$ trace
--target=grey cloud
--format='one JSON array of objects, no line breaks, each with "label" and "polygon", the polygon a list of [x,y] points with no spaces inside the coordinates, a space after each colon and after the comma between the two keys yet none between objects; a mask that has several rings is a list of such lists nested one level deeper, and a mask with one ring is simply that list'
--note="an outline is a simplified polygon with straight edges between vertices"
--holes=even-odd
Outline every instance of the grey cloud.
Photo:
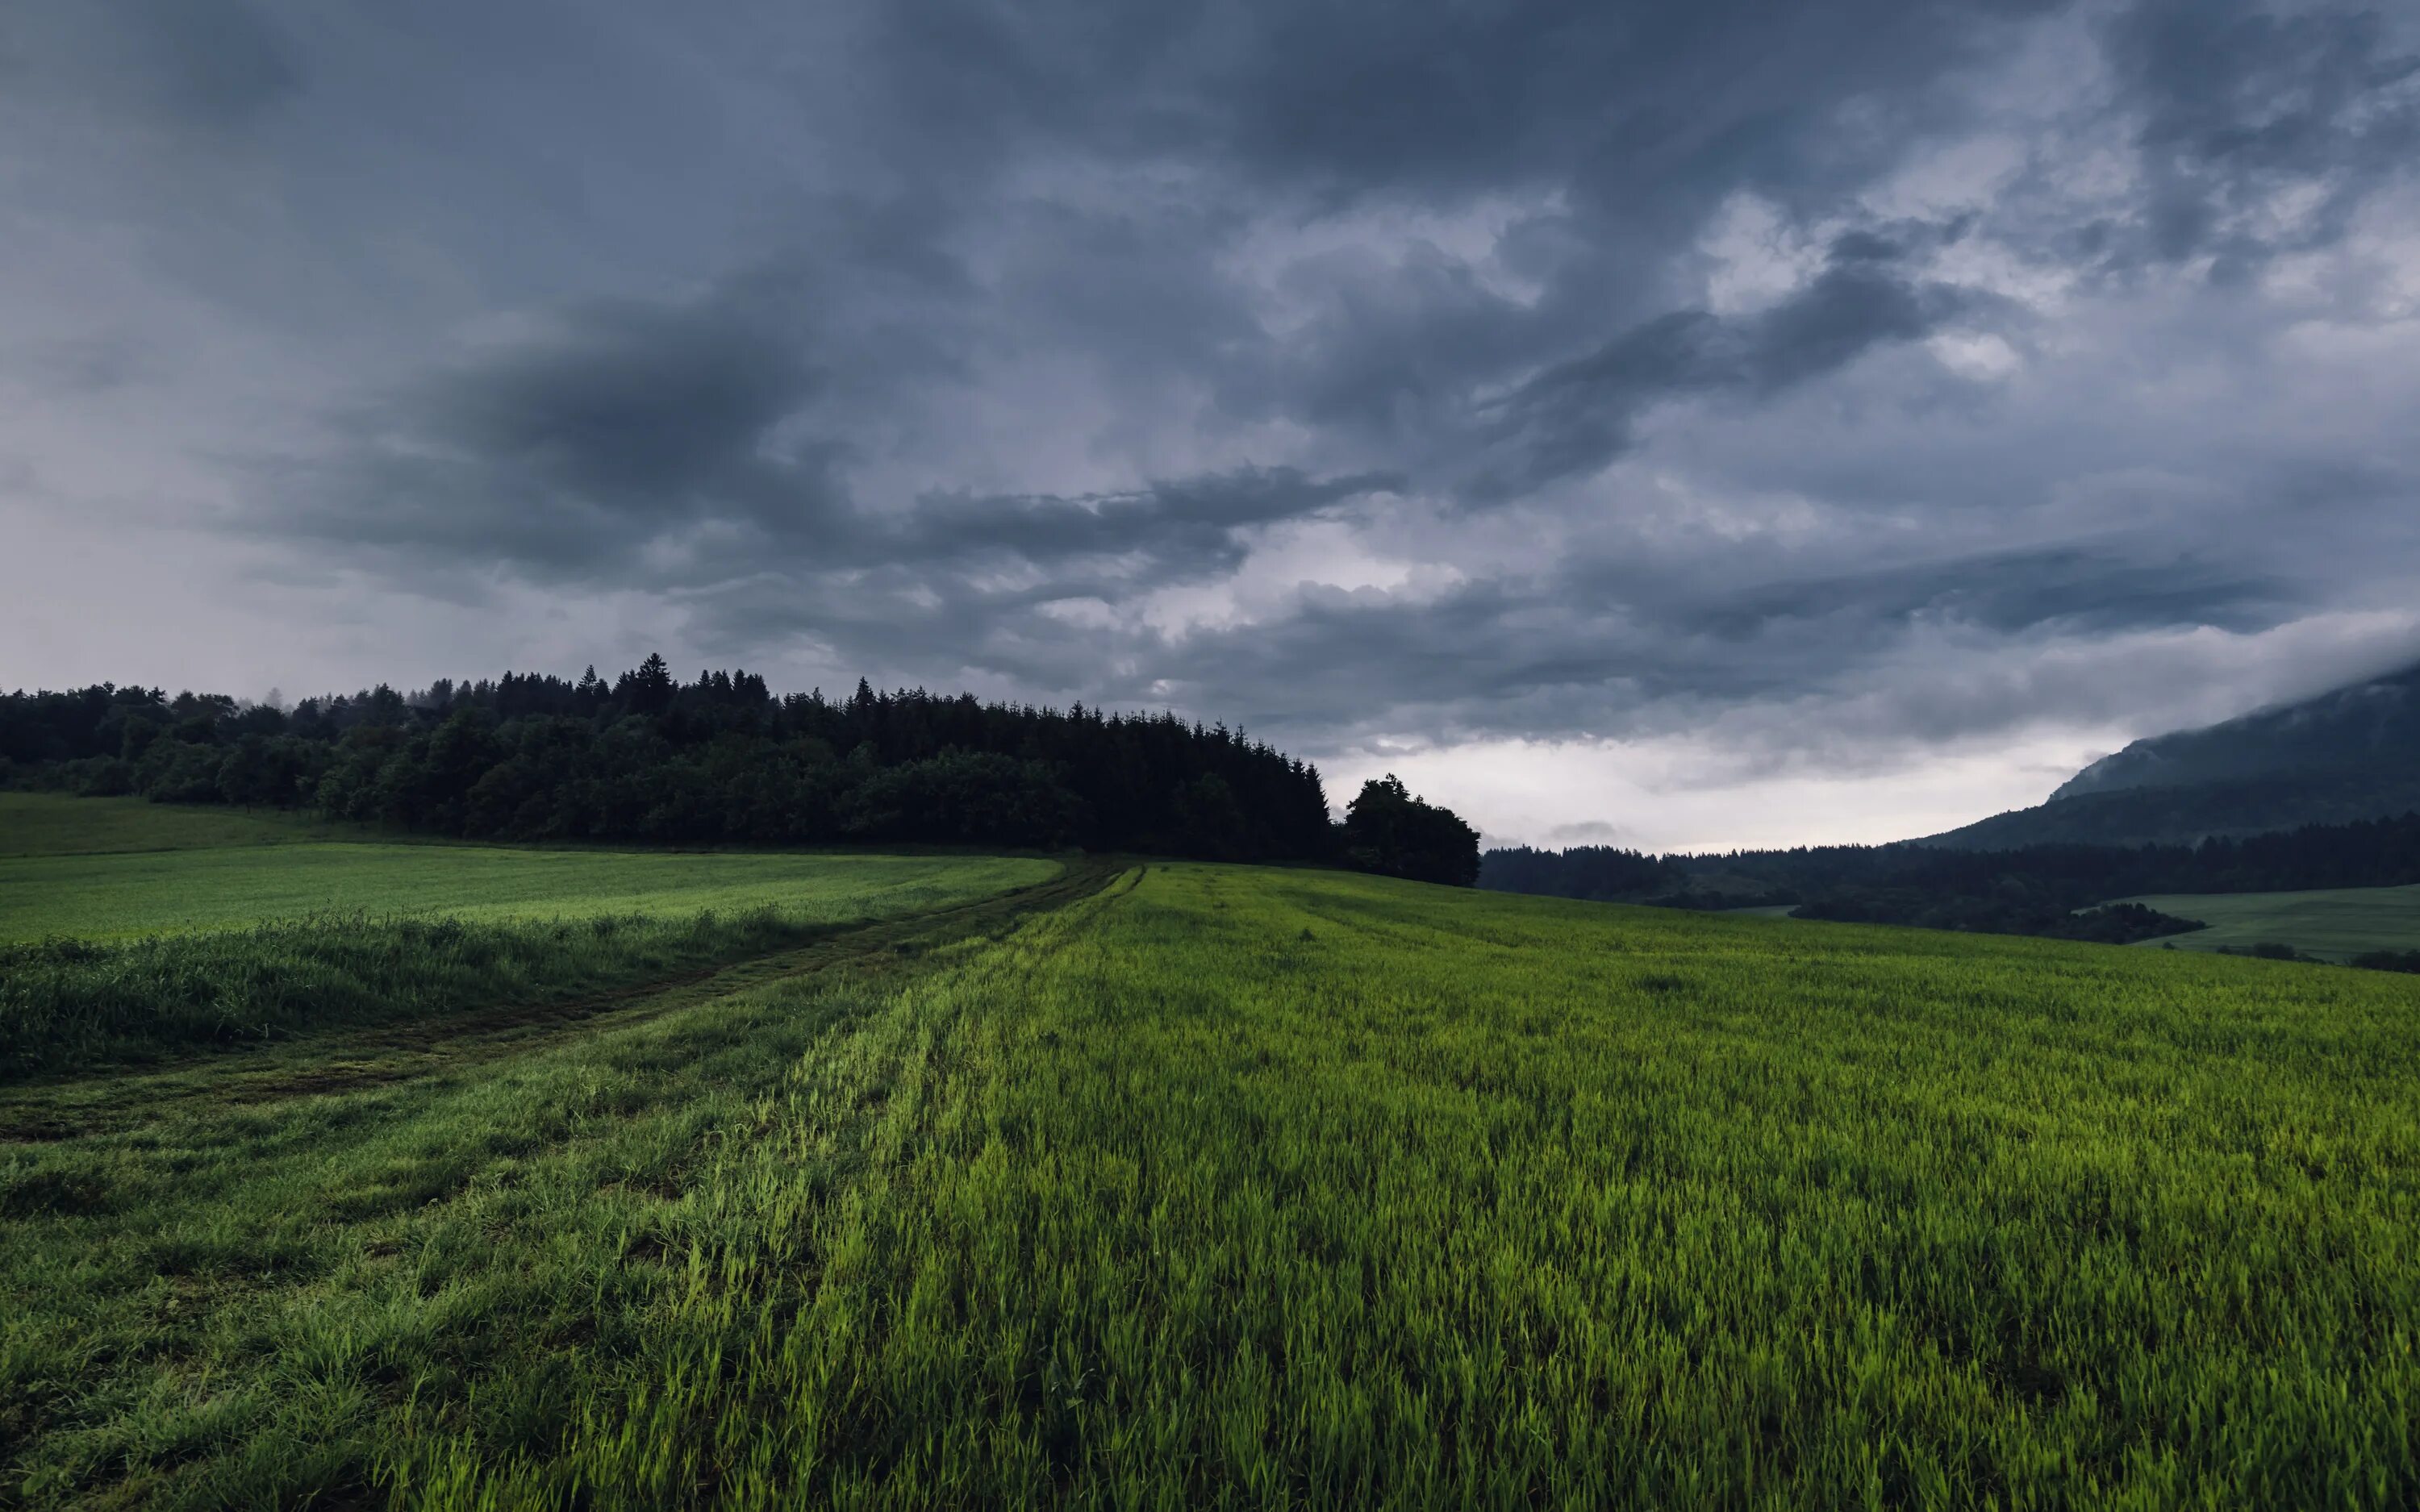
[{"label": "grey cloud", "polygon": [[[2350,212],[2386,179],[2410,172],[2420,145],[2420,51],[2408,32],[2399,39],[2383,11],[2313,8],[2277,12],[2242,0],[2149,0],[2126,12],[2112,27],[2112,54],[2129,86],[2127,100],[2141,115],[2137,142],[2152,190],[2140,216],[2140,247],[2145,255],[2169,263],[2211,251],[2219,255],[2221,273],[2238,272],[2275,251],[2332,242],[2342,235]],[[2270,197],[2303,185],[2321,190],[2319,201],[2289,227],[2269,226],[2261,214]]]},{"label": "grey cloud", "polygon": [[122,335],[97,335],[39,346],[23,354],[17,363],[30,381],[76,393],[101,394],[125,388],[145,378],[149,355],[137,343]]},{"label": "grey cloud", "polygon": [[[2410,180],[2420,100],[2408,23],[2364,6],[1863,0],[1825,8],[1667,3],[1109,5],[1104,0],[945,0],[924,5],[488,8],[440,0],[390,16],[230,0],[85,8],[40,0],[39,24],[0,25],[20,72],[47,62],[44,105],[0,100],[0,121],[77,111],[77,152],[10,230],[92,220],[95,255],[49,285],[0,269],[0,314],[70,284],[93,314],[43,352],[138,352],[144,402],[220,372],[179,343],[283,345],[299,378],[229,407],[236,523],[265,554],[498,614],[497,603],[644,602],[695,651],[1033,695],[1171,704],[1297,738],[1598,734],[1852,699],[1880,744],[2105,708],[2024,673],[2041,656],[2201,630],[2226,643],[2397,602],[2420,563],[2409,375],[2396,368],[2393,270],[2321,265],[2333,329],[2240,274],[2284,250],[2345,255],[2355,215]],[[101,274],[127,249],[199,303],[121,316]],[[120,363],[50,366],[36,386],[94,416]],[[1966,677],[1993,696],[1869,699],[1885,672],[1931,690]],[[281,430],[297,392],[327,407],[319,431]],[[46,480],[66,470],[36,440],[0,433]],[[157,457],[150,477],[225,466],[191,450]]]},{"label": "grey cloud", "polygon": [[[2202,564],[2161,565],[2156,542],[2143,542],[2143,558],[2069,549],[1988,553],[1861,571],[1787,576],[1793,563],[1767,563],[1764,580],[1731,581],[1744,565],[1717,561],[1568,563],[1524,579],[1473,581],[1436,594],[1307,587],[1285,610],[1246,623],[1169,633],[1133,626],[1112,632],[1035,616],[1031,610],[1079,589],[1073,578],[1007,590],[960,582],[938,609],[911,612],[909,596],[934,580],[923,570],[850,577],[791,604],[755,594],[718,606],[717,624],[763,626],[788,617],[871,636],[888,629],[885,666],[945,660],[998,683],[1133,703],[1219,710],[1258,729],[1457,739],[1509,735],[1591,738],[1654,733],[1728,705],[1848,694],[1920,624],[1949,637],[1987,633],[2006,643],[2216,624],[2243,633],[2275,625],[2308,605],[2304,590],[2282,579],[2240,577]],[[1911,700],[1889,722],[1872,720],[1867,737],[1920,729],[1931,739],[1992,731],[2041,706],[2028,700]]]},{"label": "grey cloud", "polygon": [[998,497],[928,496],[904,517],[860,522],[855,545],[859,553],[889,563],[976,560],[997,555],[1032,565],[1143,552],[1175,565],[1152,580],[1192,575],[1210,566],[1233,567],[1242,555],[1236,532],[1254,526],[1310,517],[1345,501],[1400,491],[1405,484],[1398,474],[1368,473],[1313,479],[1293,469],[1252,469],[1166,482],[1114,495]]},{"label": "grey cloud", "polygon": [[628,577],[650,548],[680,547],[699,531],[734,531],[739,549],[810,532],[835,510],[840,494],[830,448],[811,443],[782,447],[775,429],[811,394],[815,378],[794,341],[776,332],[760,280],[750,277],[675,303],[603,302],[560,313],[533,329],[504,337],[343,423],[340,444],[325,456],[264,464],[265,501],[251,517],[254,529],[386,548],[417,573],[456,565],[542,576]]},{"label": "grey cloud", "polygon": [[1604,821],[1585,821],[1554,826],[1548,837],[1556,844],[1567,846],[1621,844],[1628,837],[1624,827]]},{"label": "grey cloud", "polygon": [[1912,285],[1877,267],[1869,248],[1854,245],[1852,252],[1779,306],[1750,319],[1723,320],[1699,310],[1669,314],[1624,333],[1590,355],[1544,372],[1489,409],[1494,450],[1512,458],[1474,476],[1469,486],[1481,498],[1522,495],[1560,478],[1600,469],[1629,447],[1635,420],[1648,406],[1668,396],[1725,391],[1767,394],[1842,367],[1877,345],[1920,338],[1967,307],[1959,291],[1941,285]]},{"label": "grey cloud", "polygon": [[239,126],[290,99],[303,88],[303,76],[284,36],[251,7],[233,0],[198,4],[186,0],[151,0],[124,8],[132,23],[140,26],[140,55],[163,101],[178,114],[219,126]]},{"label": "grey cloud", "polygon": [[246,0],[132,0],[101,6],[26,0],[0,21],[0,79],[27,89],[94,88],[185,130],[225,131],[241,129],[302,93],[306,78],[286,32]]},{"label": "grey cloud", "polygon": [[[847,103],[885,120],[874,152],[902,172],[928,172],[961,207],[892,191],[836,200],[819,248],[685,301],[591,306],[442,374],[277,517],[280,526],[550,577],[677,592],[702,635],[735,641],[781,626],[848,656],[949,657],[1010,684],[1151,697],[1171,687],[1267,720],[1370,722],[1421,706],[1471,729],[1605,729],[1656,700],[1768,698],[1885,653],[1920,621],[2006,636],[2111,634],[2181,624],[2255,630],[2312,602],[2300,584],[2226,563],[2112,559],[2083,548],[2024,548],[1851,572],[1823,553],[1745,587],[1694,563],[1659,576],[1585,562],[1469,583],[1439,599],[1310,591],[1277,618],[1184,636],[1070,622],[1053,607],[1087,599],[1121,615],[1142,593],[1237,570],[1261,529],[1420,490],[1501,507],[1600,473],[1638,446],[1642,425],[1670,400],[1713,399],[1747,412],[1943,330],[1992,331],[2013,317],[2003,300],[1916,272],[1920,260],[1975,232],[1975,220],[1851,220],[1812,278],[1763,312],[1727,317],[1606,282],[1675,255],[1718,196],[1751,187],[1811,219],[1904,149],[1875,123],[1954,118],[1931,81],[2039,8],[1873,6],[1857,27],[1745,31],[1729,15],[1575,6],[1499,17],[1412,8],[1377,29],[1302,10],[1100,12],[1087,7],[886,8],[873,70]],[[1214,421],[1311,426],[1324,467],[1254,459],[1106,492],[1008,494],[943,486],[905,501],[861,500],[852,484],[884,423],[922,440],[946,436],[932,384],[971,381],[985,350],[1014,365],[1030,352],[1078,351],[1143,402],[1194,377],[1215,395]],[[2234,32],[2154,6],[2111,33],[2144,122],[2141,142],[2194,167],[2322,165],[2342,143],[2309,126],[2243,147],[2224,125],[2267,100],[2252,66],[2319,80],[2309,120],[2338,122],[2378,35],[2357,23],[2297,32],[2265,62]],[[1556,232],[1516,223],[1502,246],[1558,245],[1528,265],[1541,292],[1516,301],[1434,244],[1387,259],[1344,250],[1297,263],[1284,274],[1312,316],[1281,337],[1264,328],[1215,254],[1249,215],[1235,193],[1321,206],[1560,187]],[[1102,205],[1047,192],[1019,200],[988,177],[1037,152],[1070,165],[1185,162],[1184,191]],[[1862,87],[1884,112],[1856,132],[1814,124]]]},{"label": "grey cloud", "polygon": [[795,279],[760,272],[675,302],[598,304],[561,313],[534,329],[498,339],[414,385],[399,402],[350,419],[334,453],[311,464],[272,463],[256,529],[380,546],[415,571],[474,563],[541,577],[690,588],[765,574],[912,573],[897,590],[983,592],[951,578],[1016,572],[1054,586],[1019,592],[1022,605],[1079,594],[1124,594],[1237,565],[1249,528],[1313,517],[1344,501],[1402,489],[1400,474],[1367,472],[1317,478],[1292,468],[1246,468],[1087,495],[979,495],[964,490],[926,493],[903,509],[862,508],[851,498],[841,470],[848,449],[816,430],[814,405],[832,379],[807,355],[815,339],[786,316]]},{"label": "grey cloud", "polygon": [[668,309],[624,305],[579,311],[549,332],[427,384],[418,399],[419,418],[428,433],[456,450],[499,467],[525,471],[588,496],[637,509],[676,509],[701,493],[747,494],[762,486],[767,432],[806,399],[811,376],[800,354],[737,311],[707,306]]},{"label": "grey cloud", "polygon": [[1652,177],[1722,178],[1807,164],[1800,123],[1859,93],[1896,91],[1995,42],[2000,23],[2055,8],[2055,5],[1858,0],[1815,11],[1780,10],[1746,0],[1683,6],[1570,0],[1481,8],[1450,3],[1126,7],[1088,0],[1003,6],[982,0],[877,9],[873,57],[882,93],[899,111],[902,141],[937,154],[1029,133],[1073,151],[1206,159],[1331,202],[1394,193],[1452,194],[1514,183],[1585,177],[1609,194],[1638,189]]},{"label": "grey cloud", "polygon": [[1727,640],[1764,634],[1778,622],[1799,623],[1848,617],[1878,627],[1927,617],[2012,634],[2055,625],[2073,632],[2104,633],[2164,626],[2207,625],[2238,631],[2264,629],[2307,603],[2307,594],[2277,576],[2223,568],[2188,559],[2160,559],[2157,544],[2149,544],[2152,561],[2128,560],[2069,548],[2002,553],[1757,586],[1709,606],[1691,623]]},{"label": "grey cloud", "polygon": [[794,352],[743,325],[716,319],[691,321],[648,310],[608,309],[594,312],[562,332],[433,387],[428,405],[432,424],[470,447],[501,458],[524,458],[565,474],[566,482],[601,492],[649,495],[689,487],[724,469],[804,395],[805,374]]}]

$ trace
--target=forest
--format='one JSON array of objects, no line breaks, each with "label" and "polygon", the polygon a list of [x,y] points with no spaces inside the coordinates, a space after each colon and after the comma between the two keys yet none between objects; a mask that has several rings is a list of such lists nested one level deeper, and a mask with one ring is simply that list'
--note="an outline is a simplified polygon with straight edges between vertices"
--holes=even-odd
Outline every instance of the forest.
[{"label": "forest", "polygon": [[753,672],[710,671],[685,684],[653,655],[610,682],[590,669],[576,681],[540,673],[306,699],[289,708],[215,695],[113,685],[0,695],[0,782],[101,796],[138,795],[162,802],[311,810],[332,818],[419,833],[474,839],[709,844],[926,843],[1134,851],[1209,859],[1317,863],[1466,887],[1478,874],[1478,834],[1448,810],[1420,801],[1391,778],[1369,782],[1335,824],[1318,769],[1225,726],[1072,706],[1063,711],[913,690],[777,695]]},{"label": "forest", "polygon": [[2044,844],[2000,851],[1954,850],[1910,843],[1660,856],[1602,845],[1550,851],[1523,848],[1490,850],[1483,857],[1479,886],[1496,890],[1699,908],[1791,904],[1801,918],[2125,942],[2175,932],[2188,924],[2137,906],[2096,908],[2106,900],[2147,894],[2284,891],[2420,883],[2420,812],[2398,817],[2310,825],[2247,837],[2211,837],[2194,844],[2095,845]]}]

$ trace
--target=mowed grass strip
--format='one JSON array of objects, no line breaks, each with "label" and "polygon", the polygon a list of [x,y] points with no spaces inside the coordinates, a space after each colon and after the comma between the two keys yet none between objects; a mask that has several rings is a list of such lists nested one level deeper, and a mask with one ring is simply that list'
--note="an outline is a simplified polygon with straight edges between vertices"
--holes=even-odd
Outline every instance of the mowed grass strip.
[{"label": "mowed grass strip", "polygon": [[183,1109],[154,1127],[30,1148],[8,1167],[0,1419],[15,1495],[36,1504],[254,1505],[331,1500],[496,1506],[2405,1506],[2419,1495],[2420,1181],[2420,983],[2391,976],[2041,942],[1698,916],[1435,889],[1325,873],[1156,866],[1125,887],[988,939],[880,962],[846,987],[784,981],[436,1081],[266,1107]]},{"label": "mowed grass strip", "polygon": [[819,853],[649,852],[321,841],[303,843],[0,859],[0,941],[66,936],[100,939],[244,927],[267,920],[324,914],[442,915],[466,921],[680,915],[776,904],[796,919],[827,922],[921,910],[952,897],[968,897],[1055,875],[1057,863],[1034,858]]},{"label": "mowed grass strip", "polygon": [[2342,962],[2373,950],[2420,950],[2420,885],[2402,887],[2231,894],[2162,895],[2130,900],[2166,913],[2205,922],[2208,929],[2141,943],[2193,950],[2244,949],[2260,944],[2282,943],[2322,959]]}]

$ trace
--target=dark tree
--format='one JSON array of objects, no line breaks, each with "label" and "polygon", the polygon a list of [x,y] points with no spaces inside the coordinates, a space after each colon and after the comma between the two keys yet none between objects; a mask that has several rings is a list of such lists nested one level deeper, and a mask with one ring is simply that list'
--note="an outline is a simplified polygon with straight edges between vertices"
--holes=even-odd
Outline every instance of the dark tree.
[{"label": "dark tree", "polygon": [[651,653],[635,671],[625,674],[615,691],[617,697],[626,701],[633,712],[647,715],[660,714],[670,706],[677,687],[667,664],[659,655]]},{"label": "dark tree", "polygon": [[1419,881],[1466,887],[1476,883],[1480,864],[1478,833],[1450,810],[1430,805],[1410,794],[1399,778],[1392,774],[1368,781],[1348,809],[1342,837],[1345,859],[1354,869]]}]

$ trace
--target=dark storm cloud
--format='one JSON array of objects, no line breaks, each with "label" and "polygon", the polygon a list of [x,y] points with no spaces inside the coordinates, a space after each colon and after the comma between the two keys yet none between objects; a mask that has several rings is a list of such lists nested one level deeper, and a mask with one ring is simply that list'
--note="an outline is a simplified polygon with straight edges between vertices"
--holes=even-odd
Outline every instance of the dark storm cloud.
[{"label": "dark storm cloud", "polygon": [[[2139,223],[2142,253],[2168,262],[2214,252],[2223,273],[2238,277],[2256,260],[2276,251],[2331,242],[2343,234],[2347,217],[2383,179],[2409,170],[2420,143],[2420,52],[2393,36],[2381,10],[2325,8],[2276,13],[2241,0],[2150,0],[2125,12],[2112,27],[2112,56],[2127,84],[2127,99],[2140,116],[2138,142],[2150,184]],[[2304,185],[2319,190],[2318,203],[2288,226],[2265,225],[2260,212],[2270,197]]]},{"label": "dark storm cloud", "polygon": [[646,548],[698,530],[736,532],[743,543],[801,538],[832,514],[838,492],[829,446],[777,447],[776,427],[813,393],[816,378],[803,350],[782,330],[764,278],[746,278],[680,302],[602,302],[552,315],[532,329],[490,339],[482,349],[345,421],[346,444],[327,464],[264,468],[266,501],[257,527],[385,548],[418,567],[498,566],[546,578],[628,574]]},{"label": "dark storm cloud", "polygon": [[[1311,517],[1346,501],[1400,490],[1404,480],[1387,472],[1312,478],[1293,468],[1244,468],[1109,493],[1070,496],[932,492],[892,511],[856,507],[837,472],[845,446],[783,432],[831,381],[812,358],[813,334],[783,327],[792,274],[763,271],[675,303],[606,303],[557,314],[535,329],[493,339],[396,400],[349,421],[350,440],[333,468],[270,468],[266,528],[376,546],[420,568],[489,563],[543,578],[649,578],[690,585],[768,574],[915,573],[896,588],[929,588],[948,574],[1024,573],[1058,585],[1038,598],[1130,591],[1236,566],[1249,528]],[[1014,603],[1038,601],[1030,586]]]},{"label": "dark storm cloud", "polygon": [[[2058,8],[2055,3],[1853,0],[1817,9],[1727,0],[1687,6],[1568,0],[1496,7],[1442,3],[1295,5],[1282,0],[1134,7],[1095,0],[943,0],[941,4],[877,9],[869,63],[902,150],[952,162],[1020,135],[1040,137],[1067,151],[1182,159],[1233,170],[1270,191],[1298,191],[1330,202],[1395,194],[1447,197],[1520,183],[1580,183],[1609,198],[1678,182],[1701,194],[1767,173],[1800,179],[1814,162],[1867,150],[1838,139],[1812,140],[1799,128],[1863,94],[1885,109],[1932,110],[1909,98],[1947,65],[2003,40],[2009,23]],[[1660,213],[1653,204],[1631,204],[1634,218]]]},{"label": "dark storm cloud", "polygon": [[1862,239],[1803,292],[1754,320],[1723,321],[1702,311],[1675,312],[1625,332],[1589,356],[1556,366],[1526,383],[1491,410],[1491,449],[1516,456],[1508,469],[1478,474],[1470,488],[1483,499],[1522,495],[1564,476],[1597,471],[1629,446],[1635,417],[1656,400],[1701,391],[1769,393],[1845,365],[1877,344],[1919,338],[1958,313],[1964,302],[1959,290],[1942,285],[1914,285],[1873,267],[1879,239]]},{"label": "dark storm cloud", "polygon": [[807,396],[810,377],[803,356],[773,333],[721,308],[667,309],[623,305],[581,312],[543,335],[431,384],[423,398],[429,431],[497,465],[544,472],[565,487],[639,507],[680,501],[703,490],[748,491],[728,487],[756,458],[766,434]]},{"label": "dark storm cloud", "polygon": [[[134,242],[197,287],[243,285],[243,316],[358,376],[321,396],[321,429],[248,439],[235,517],[253,539],[423,593],[496,579],[666,604],[698,648],[1065,696],[1170,703],[1301,733],[1606,734],[1665,716],[1962,677],[2008,695],[1881,709],[1873,733],[1942,735],[2118,700],[2008,673],[2043,652],[2205,630],[2250,638],[2315,615],[2380,612],[2419,565],[2412,444],[2375,418],[2420,396],[2390,354],[2420,106],[2412,18],[2363,4],[1918,0],[1334,4],[970,0],[799,8],[736,0],[672,17],[647,7],[412,8],[409,27],[297,4],[52,4],[1,43],[60,100],[84,89],[194,127],[177,148],[245,164],[159,212],[143,177],[106,207]],[[2356,256],[2290,291],[2262,285],[2284,254]],[[90,162],[134,153],[106,119]],[[330,332],[356,303],[368,334],[347,347]],[[280,308],[287,282],[312,285],[305,316]]]},{"label": "dark storm cloud", "polygon": [[0,18],[0,81],[24,91],[97,91],[116,106],[130,106],[183,130],[223,131],[242,128],[302,93],[306,79],[285,32],[247,0],[132,0],[102,6],[26,0]]}]

